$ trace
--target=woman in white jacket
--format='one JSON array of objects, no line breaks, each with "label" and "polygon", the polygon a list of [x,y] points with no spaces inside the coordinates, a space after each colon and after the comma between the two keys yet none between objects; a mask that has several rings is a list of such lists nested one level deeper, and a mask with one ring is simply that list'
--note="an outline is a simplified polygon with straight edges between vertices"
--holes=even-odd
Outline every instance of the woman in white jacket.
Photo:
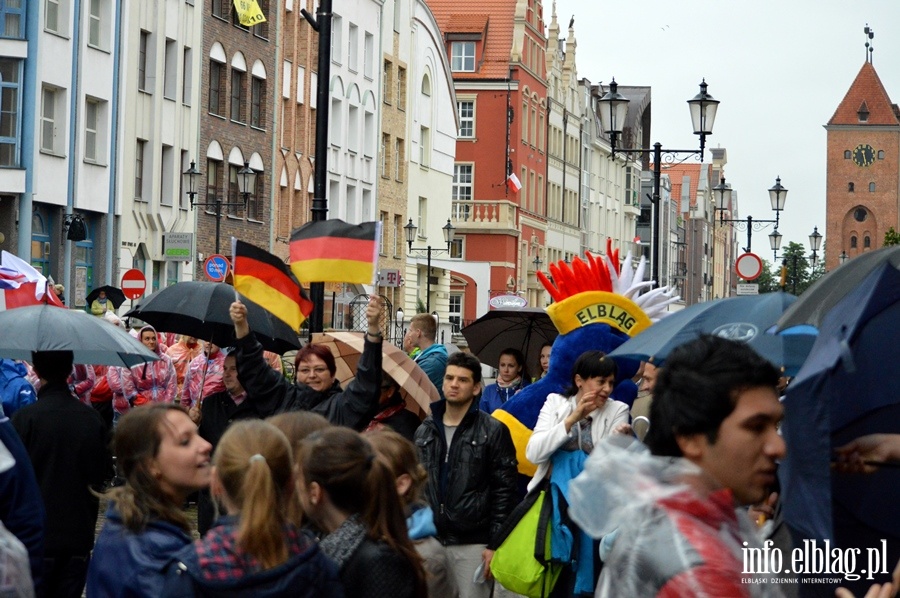
[{"label": "woman in white jacket", "polygon": [[539,467],[527,490],[532,490],[549,472],[551,458],[557,450],[582,450],[587,453],[601,440],[614,433],[630,433],[629,409],[626,404],[609,398],[614,387],[617,370],[616,363],[601,351],[593,350],[581,354],[573,366],[572,383],[565,395],[553,393],[548,396],[542,408],[531,437],[526,447],[526,457]]}]

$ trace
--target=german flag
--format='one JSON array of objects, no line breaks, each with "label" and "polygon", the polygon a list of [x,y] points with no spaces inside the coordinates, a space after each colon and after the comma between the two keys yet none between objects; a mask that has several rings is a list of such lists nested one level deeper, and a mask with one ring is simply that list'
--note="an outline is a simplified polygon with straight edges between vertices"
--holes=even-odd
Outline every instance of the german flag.
[{"label": "german flag", "polygon": [[313,309],[313,304],[309,299],[300,284],[285,264],[275,256],[248,243],[233,239],[233,254],[234,258],[233,275],[235,289],[249,299],[267,310],[297,331],[303,322]]},{"label": "german flag", "polygon": [[380,222],[368,222],[357,225],[349,224],[339,219],[331,219],[322,221],[313,221],[293,231],[291,236],[290,247],[291,270],[300,282],[336,282],[366,284],[374,284],[377,258]]}]

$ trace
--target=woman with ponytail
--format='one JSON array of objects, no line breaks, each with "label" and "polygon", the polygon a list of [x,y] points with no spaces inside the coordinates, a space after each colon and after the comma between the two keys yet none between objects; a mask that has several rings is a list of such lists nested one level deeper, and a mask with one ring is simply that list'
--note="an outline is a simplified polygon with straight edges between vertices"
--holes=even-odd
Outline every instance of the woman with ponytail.
[{"label": "woman with ponytail", "polygon": [[286,509],[294,492],[292,448],[284,434],[270,423],[258,420],[245,420],[234,423],[222,437],[214,454],[210,490],[225,507],[227,512],[205,536],[180,552],[170,567],[163,595],[171,597],[234,594],[262,597],[343,597],[344,593],[334,564],[320,550],[314,539],[287,521]]},{"label": "woman with ponytail", "polygon": [[124,485],[112,489],[106,495],[110,503],[105,523],[95,544],[88,572],[87,595],[108,598],[128,597],[135,598],[161,596],[165,567],[174,552],[191,543],[190,528],[182,507],[188,495],[210,484],[210,444],[197,434],[197,428],[183,408],[172,404],[159,403],[129,412],[120,419],[114,435],[114,451],[118,473],[125,481]]},{"label": "woman with ponytail", "polygon": [[326,534],[320,541],[321,549],[336,562],[347,595],[356,598],[424,598],[428,595],[422,563],[408,535],[402,506],[395,485],[393,473],[375,454],[370,444],[359,434],[347,428],[333,427],[312,434],[301,442],[297,467],[297,481],[300,502],[306,515]]}]

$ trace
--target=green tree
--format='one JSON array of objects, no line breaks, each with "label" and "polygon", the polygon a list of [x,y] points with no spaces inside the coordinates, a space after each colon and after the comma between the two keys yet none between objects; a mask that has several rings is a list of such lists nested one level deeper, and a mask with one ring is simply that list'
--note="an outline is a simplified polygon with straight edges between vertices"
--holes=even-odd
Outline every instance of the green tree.
[{"label": "green tree", "polygon": [[886,246],[891,246],[900,245],[900,235],[892,226],[885,234],[883,245]]},{"label": "green tree", "polygon": [[767,260],[763,259],[763,267],[761,275],[753,282],[757,283],[759,286],[759,294],[765,293],[780,291],[780,266],[778,266],[777,274],[773,273],[773,264]]},{"label": "green tree", "polygon": [[786,291],[799,296],[816,280],[824,273],[824,265],[821,261],[817,262],[816,267],[811,268],[811,260],[806,254],[806,248],[802,243],[790,242],[783,253],[783,264],[786,268],[785,287]]}]

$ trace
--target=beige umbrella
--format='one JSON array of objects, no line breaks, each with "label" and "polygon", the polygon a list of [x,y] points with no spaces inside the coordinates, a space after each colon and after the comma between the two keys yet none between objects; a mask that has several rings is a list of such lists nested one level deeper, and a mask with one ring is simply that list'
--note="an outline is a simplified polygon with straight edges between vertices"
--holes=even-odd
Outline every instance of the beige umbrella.
[{"label": "beige umbrella", "polygon": [[[400,393],[406,401],[407,408],[422,419],[430,413],[430,403],[440,400],[437,389],[422,369],[401,349],[388,343],[382,343],[383,363],[383,371],[396,381],[400,388]],[[313,333],[312,343],[327,345],[335,357],[337,367],[335,376],[343,386],[354,377],[358,361],[364,346],[364,334],[342,331]]]}]

